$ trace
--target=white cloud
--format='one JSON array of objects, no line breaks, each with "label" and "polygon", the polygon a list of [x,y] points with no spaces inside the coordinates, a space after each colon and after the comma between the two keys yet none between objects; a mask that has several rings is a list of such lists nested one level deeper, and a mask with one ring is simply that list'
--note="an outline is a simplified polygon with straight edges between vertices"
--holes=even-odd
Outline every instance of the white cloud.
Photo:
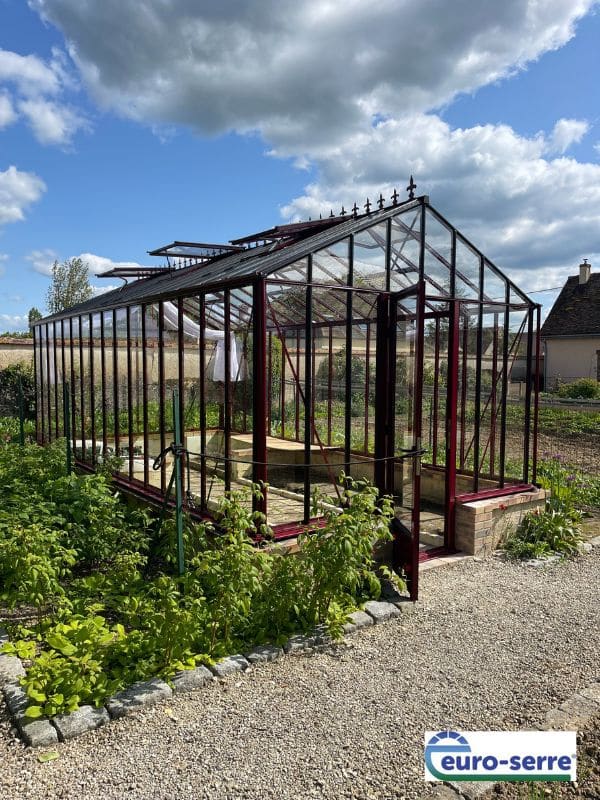
[{"label": "white cloud", "polygon": [[541,2],[508,1],[482,4],[481,0],[454,0],[450,13],[447,0],[385,0],[369,5],[360,0],[264,0],[199,3],[195,0],[145,0],[142,6],[115,0],[93,3],[76,0],[30,0],[30,5],[63,30],[85,82],[100,103],[126,116],[150,124],[182,124],[211,135],[229,130],[260,132],[278,153],[299,157],[332,147],[375,117],[432,109],[450,101],[459,92],[469,92],[514,72],[549,50],[557,49],[572,37],[576,21],[591,8],[595,0],[545,0]]},{"label": "white cloud", "polygon": [[52,63],[48,64],[38,57],[33,55],[24,56],[4,49],[0,49],[0,83],[9,83],[14,84],[20,94],[24,96],[55,95],[59,93],[61,86],[60,75],[54,67]]},{"label": "white cloud", "polygon": [[99,286],[92,286],[93,293],[94,297],[104,294],[115,289],[119,288],[122,284],[117,285],[115,284],[103,284]]},{"label": "white cloud", "polygon": [[373,129],[350,138],[333,156],[318,159],[319,180],[306,188],[306,193],[281,209],[284,217],[314,217],[345,205],[347,210],[355,199],[360,207],[368,196],[373,200],[382,190],[388,198],[395,185],[403,193],[407,175],[414,174],[418,184],[418,194],[429,194],[433,203],[476,244],[501,266],[518,269],[561,266],[563,270],[577,263],[582,254],[600,251],[600,165],[579,163],[567,157],[546,158],[550,140],[542,135],[529,138],[520,136],[507,125],[490,125],[454,130],[436,115],[416,114],[383,122]]},{"label": "white cloud", "polygon": [[78,129],[88,129],[88,122],[72,108],[41,98],[20,101],[18,105],[19,110],[29,123],[36,137],[41,144],[65,144],[71,141]]},{"label": "white cloud", "polygon": [[[125,262],[113,261],[112,259],[87,252],[85,252],[71,258],[79,258],[88,265],[89,269],[90,277],[99,276],[106,272],[118,267],[131,267],[135,268],[143,266],[136,262]],[[62,261],[62,258],[58,255],[56,251],[50,248],[33,250],[25,259],[30,261],[34,270],[49,277],[52,275],[52,267],[55,260]],[[101,293],[106,290],[103,283],[101,287],[94,287],[95,293]],[[117,288],[113,286],[110,288]]]},{"label": "white cloud", "polygon": [[89,129],[89,124],[82,114],[63,101],[64,91],[77,89],[77,85],[68,66],[65,55],[55,48],[49,61],[45,61],[34,55],[22,55],[0,48],[0,128],[5,127],[21,117],[28,123],[37,139],[43,144],[69,145],[78,129]]},{"label": "white cloud", "polygon": [[9,331],[23,331],[28,329],[28,320],[26,315],[13,315],[2,313],[0,313],[0,322],[3,328]]},{"label": "white cloud", "polygon": [[137,268],[143,266],[136,262],[122,262],[114,261],[109,258],[90,253],[82,253],[79,257],[89,265],[90,273],[96,275],[100,275],[115,268],[122,267],[130,267]]},{"label": "white cloud", "polygon": [[42,179],[32,173],[20,171],[12,164],[4,172],[0,171],[0,226],[4,224],[23,220],[25,216],[25,211],[34,203],[38,201],[46,190],[46,186]]},{"label": "white cloud", "polygon": [[26,260],[30,261],[34,270],[39,273],[46,276],[52,276],[52,267],[55,261],[58,260],[58,254],[53,250],[49,248],[34,250],[26,257]]},{"label": "white cloud", "polygon": [[565,153],[572,144],[579,143],[582,139],[590,130],[590,125],[586,120],[568,119],[564,118],[557,121],[555,125],[548,144],[549,152],[561,153]]},{"label": "white cloud", "polygon": [[0,129],[7,127],[17,120],[17,115],[13,107],[10,97],[6,94],[0,94]]},{"label": "white cloud", "polygon": [[[30,0],[30,4],[65,33],[70,53],[91,93],[101,105],[150,126],[183,125],[208,135],[231,130],[262,135],[274,156],[292,157],[297,167],[314,167],[318,178],[282,210],[285,215],[313,216],[379,195],[404,186],[411,172],[433,203],[502,267],[554,281],[573,269],[582,253],[600,252],[600,165],[580,163],[563,155],[590,131],[585,120],[559,119],[553,130],[526,137],[507,125],[484,125],[452,130],[436,112],[462,92],[469,92],[518,72],[546,53],[562,46],[574,35],[577,21],[596,5],[595,0],[505,0],[501,3],[456,0],[449,6],[447,0],[382,0],[374,5],[358,0],[265,0],[200,3],[195,0],[146,0],[142,6],[115,0],[94,3],[77,0]],[[175,46],[165,46],[165,31]]]}]

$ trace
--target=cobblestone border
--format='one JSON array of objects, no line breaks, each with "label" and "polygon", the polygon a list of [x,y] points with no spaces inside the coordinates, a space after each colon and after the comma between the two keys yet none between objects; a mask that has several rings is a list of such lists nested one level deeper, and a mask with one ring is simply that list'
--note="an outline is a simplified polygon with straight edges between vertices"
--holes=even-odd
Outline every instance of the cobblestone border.
[{"label": "cobblestone border", "polygon": [[[184,693],[203,687],[211,682],[250,669],[252,665],[273,661],[285,655],[307,653],[323,648],[333,642],[325,625],[319,625],[311,632],[292,635],[282,647],[269,644],[256,646],[244,654],[231,655],[208,667],[204,666],[178,672],[169,684],[157,677],[148,681],[138,682],[109,698],[101,708],[84,705],[74,712],[55,716],[49,719],[31,720],[25,716],[28,699],[18,679],[26,674],[20,658],[0,654],[0,689],[3,693],[10,714],[20,736],[27,745],[34,747],[47,746],[74,738],[116,719],[133,713],[139,709],[169,698],[175,693]],[[415,604],[397,592],[393,586],[383,584],[382,600],[366,602],[363,610],[353,611],[343,629],[346,636],[362,628],[383,622],[411,611]],[[0,627],[0,645],[9,640],[6,630]]]}]

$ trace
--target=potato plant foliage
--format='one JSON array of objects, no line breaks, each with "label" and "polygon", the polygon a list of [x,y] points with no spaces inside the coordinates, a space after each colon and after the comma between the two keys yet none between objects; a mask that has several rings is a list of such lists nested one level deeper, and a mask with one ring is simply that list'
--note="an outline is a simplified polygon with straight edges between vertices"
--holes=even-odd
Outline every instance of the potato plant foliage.
[{"label": "potato plant foliage", "polygon": [[[380,581],[371,559],[375,541],[389,537],[389,522],[393,514],[392,504],[367,483],[343,478],[343,506],[341,513],[328,511],[324,527],[306,531],[299,539],[298,553],[286,555],[269,541],[270,533],[262,516],[249,510],[248,496],[232,491],[221,502],[214,525],[186,522],[185,538],[186,574],[182,577],[175,576],[175,522],[167,518],[158,537],[150,513],[125,503],[104,475],[66,475],[63,441],[43,448],[31,443],[22,448],[7,442],[0,444],[0,611],[19,607],[28,624],[9,624],[11,640],[2,650],[25,659],[28,673],[22,682],[30,701],[26,714],[34,718],[72,711],[84,703],[101,705],[109,695],[133,682],[158,675],[169,680],[175,673],[264,642],[283,642],[289,634],[325,622],[336,636],[350,613],[363,601],[380,595]],[[257,528],[262,531],[264,547],[256,547],[247,532]]]}]

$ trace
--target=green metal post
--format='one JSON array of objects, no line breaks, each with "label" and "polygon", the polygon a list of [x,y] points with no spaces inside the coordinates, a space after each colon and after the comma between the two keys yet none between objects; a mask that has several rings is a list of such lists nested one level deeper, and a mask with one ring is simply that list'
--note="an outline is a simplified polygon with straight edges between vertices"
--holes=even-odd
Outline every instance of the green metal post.
[{"label": "green metal post", "polygon": [[19,422],[19,442],[21,447],[23,447],[25,442],[24,429],[24,408],[23,393],[22,380],[19,375],[18,382],[18,400]]},{"label": "green metal post", "polygon": [[71,421],[70,398],[70,385],[68,381],[63,383],[63,404],[64,426],[64,433],[66,440],[66,460],[67,474],[69,475],[72,470],[72,454],[71,449],[72,445],[71,440]]},{"label": "green metal post", "polygon": [[183,575],[185,571],[184,554],[183,527],[183,504],[181,455],[182,441],[181,424],[179,402],[179,393],[178,389],[173,389],[173,416],[174,446],[174,466],[176,497],[176,513],[177,547],[178,575]]}]

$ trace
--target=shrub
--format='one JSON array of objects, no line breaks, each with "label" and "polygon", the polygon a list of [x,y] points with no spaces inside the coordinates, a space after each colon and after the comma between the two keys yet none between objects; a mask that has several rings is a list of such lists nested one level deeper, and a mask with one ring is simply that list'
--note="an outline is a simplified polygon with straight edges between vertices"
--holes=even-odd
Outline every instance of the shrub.
[{"label": "shrub", "polygon": [[581,536],[579,525],[581,515],[577,512],[560,510],[549,508],[540,513],[533,512],[526,515],[521,522],[513,535],[509,537],[505,545],[505,549],[508,553],[516,558],[532,558],[556,553],[563,554],[571,554],[577,551]]},{"label": "shrub", "polygon": [[563,398],[580,399],[600,399],[600,382],[591,378],[581,378],[571,383],[562,385],[558,390],[558,395]]}]

